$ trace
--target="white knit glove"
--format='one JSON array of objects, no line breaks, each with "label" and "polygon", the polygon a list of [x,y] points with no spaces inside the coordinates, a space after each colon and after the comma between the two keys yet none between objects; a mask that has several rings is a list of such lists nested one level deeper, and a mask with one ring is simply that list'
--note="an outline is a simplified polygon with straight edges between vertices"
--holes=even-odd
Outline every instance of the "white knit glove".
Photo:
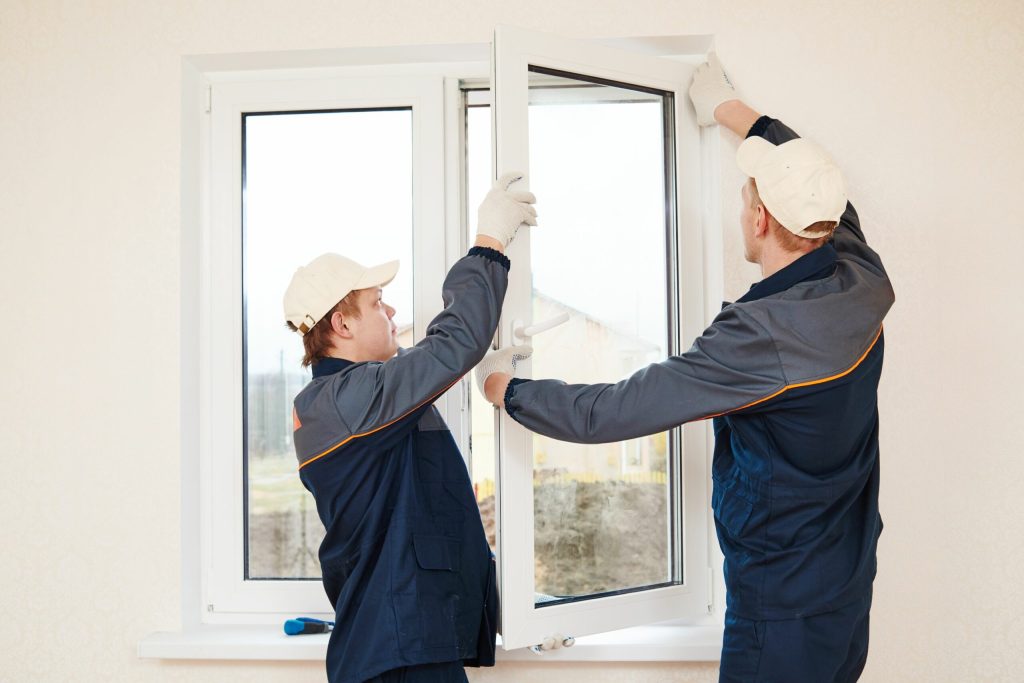
[{"label": "white knit glove", "polygon": [[488,352],[475,369],[475,380],[481,395],[486,396],[484,385],[490,375],[496,373],[503,373],[514,377],[517,364],[521,361],[531,357],[533,350],[531,345],[516,345]]},{"label": "white knit glove", "polygon": [[733,86],[724,71],[716,55],[713,51],[709,56],[709,61],[695,69],[689,93],[697,115],[697,121],[700,126],[706,126],[715,124],[714,111],[723,102],[739,98]]},{"label": "white knit glove", "polygon": [[507,173],[497,180],[482,202],[478,210],[478,234],[492,237],[507,247],[514,237],[522,224],[536,226],[536,210],[530,205],[537,201],[531,192],[517,192],[507,190],[510,185],[524,177],[524,173]]}]

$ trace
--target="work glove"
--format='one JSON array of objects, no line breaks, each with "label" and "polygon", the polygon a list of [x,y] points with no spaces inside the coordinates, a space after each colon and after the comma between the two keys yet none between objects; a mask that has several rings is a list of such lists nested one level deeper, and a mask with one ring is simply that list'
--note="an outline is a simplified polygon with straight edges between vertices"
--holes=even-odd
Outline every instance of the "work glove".
[{"label": "work glove", "polygon": [[478,209],[478,234],[494,238],[505,247],[513,240],[521,224],[536,226],[536,210],[530,205],[536,202],[535,196],[529,192],[508,190],[510,185],[524,177],[523,173],[507,173],[495,182]]},{"label": "work glove", "polygon": [[484,386],[487,378],[493,373],[503,373],[514,377],[517,364],[521,361],[531,357],[533,350],[531,345],[516,345],[488,352],[475,369],[475,378],[477,386],[481,394],[486,397]]},{"label": "work glove", "polygon": [[733,86],[724,71],[715,52],[711,52],[709,56],[709,61],[701,65],[695,70],[689,92],[692,101],[697,115],[697,121],[700,126],[706,126],[715,124],[714,111],[723,102],[739,98]]}]

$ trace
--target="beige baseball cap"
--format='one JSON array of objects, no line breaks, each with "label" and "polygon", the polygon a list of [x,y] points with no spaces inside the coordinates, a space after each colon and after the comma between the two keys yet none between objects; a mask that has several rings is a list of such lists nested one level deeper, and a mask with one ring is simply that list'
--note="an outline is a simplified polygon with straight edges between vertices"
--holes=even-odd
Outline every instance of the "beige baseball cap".
[{"label": "beige baseball cap", "polygon": [[336,305],[352,291],[386,285],[392,281],[397,273],[400,262],[394,261],[368,268],[339,254],[325,253],[296,271],[284,295],[283,303],[286,320],[296,326],[300,334],[304,335]]},{"label": "beige baseball cap", "polygon": [[775,145],[761,137],[754,136],[742,141],[737,152],[737,162],[740,169],[755,180],[758,192],[766,208],[783,227],[801,237],[814,238],[828,233],[806,231],[807,226],[820,221],[838,221],[845,210],[847,199],[846,189],[841,171],[825,150],[807,139],[799,138]]}]

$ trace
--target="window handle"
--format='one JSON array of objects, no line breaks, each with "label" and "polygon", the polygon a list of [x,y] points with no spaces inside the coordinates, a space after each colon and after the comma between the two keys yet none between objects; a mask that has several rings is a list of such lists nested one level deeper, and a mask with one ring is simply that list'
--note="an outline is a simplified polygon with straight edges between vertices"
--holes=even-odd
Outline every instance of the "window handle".
[{"label": "window handle", "polygon": [[561,634],[545,637],[542,643],[532,646],[528,648],[536,654],[541,655],[548,651],[571,647],[575,644],[575,638],[571,636],[564,636]]},{"label": "window handle", "polygon": [[564,312],[543,322],[524,328],[520,320],[516,320],[513,324],[513,335],[519,339],[527,339],[552,328],[565,323],[569,320],[570,316],[568,312]]}]

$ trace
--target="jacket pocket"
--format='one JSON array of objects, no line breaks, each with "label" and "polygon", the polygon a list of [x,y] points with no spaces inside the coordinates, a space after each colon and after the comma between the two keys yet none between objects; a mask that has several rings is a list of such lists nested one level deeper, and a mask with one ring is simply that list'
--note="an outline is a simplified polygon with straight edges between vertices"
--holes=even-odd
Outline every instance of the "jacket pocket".
[{"label": "jacket pocket", "polygon": [[460,557],[460,544],[458,540],[442,536],[413,535],[413,544],[417,562],[421,569],[455,572],[459,571]]},{"label": "jacket pocket", "polygon": [[406,554],[404,566],[408,573],[408,584],[402,586],[393,596],[400,648],[407,654],[423,650],[439,648],[454,649],[460,646],[457,619],[460,597],[459,570],[461,555],[459,540],[438,535],[414,534],[412,538],[412,557]]},{"label": "jacket pocket", "polygon": [[753,502],[739,493],[734,481],[724,483],[719,481],[715,481],[712,496],[712,506],[716,521],[733,538],[740,536],[746,527],[753,510]]}]

